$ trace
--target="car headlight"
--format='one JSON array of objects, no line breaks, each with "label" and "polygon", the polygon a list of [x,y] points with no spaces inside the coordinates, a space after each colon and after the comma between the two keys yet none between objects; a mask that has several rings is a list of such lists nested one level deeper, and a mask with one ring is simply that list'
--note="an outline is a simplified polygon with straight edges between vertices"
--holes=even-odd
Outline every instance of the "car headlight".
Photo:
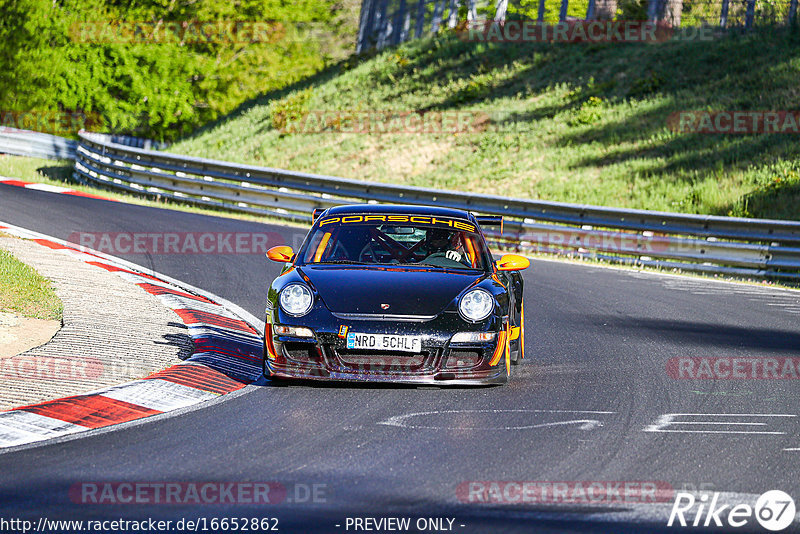
[{"label": "car headlight", "polygon": [[481,289],[473,289],[460,298],[459,310],[463,317],[472,322],[478,322],[488,317],[491,313],[494,306],[494,299],[488,291]]},{"label": "car headlight", "polygon": [[281,308],[287,313],[294,316],[301,316],[306,314],[311,308],[313,301],[313,297],[310,290],[305,285],[299,284],[289,284],[281,290],[279,300]]}]

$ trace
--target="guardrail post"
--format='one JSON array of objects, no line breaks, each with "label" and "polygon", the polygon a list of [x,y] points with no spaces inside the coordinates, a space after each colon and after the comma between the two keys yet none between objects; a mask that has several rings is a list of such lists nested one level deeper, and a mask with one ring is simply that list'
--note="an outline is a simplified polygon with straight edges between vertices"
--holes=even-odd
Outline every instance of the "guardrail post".
[{"label": "guardrail post", "polygon": [[720,28],[726,28],[727,24],[728,15],[729,7],[729,0],[723,0],[722,2],[720,20]]},{"label": "guardrail post", "polygon": [[563,21],[562,22],[566,20],[567,13],[569,0],[562,0],[559,17],[559,21]]},{"label": "guardrail post", "polygon": [[747,0],[747,7],[745,25],[745,29],[749,30],[753,25],[755,5],[755,0]]}]

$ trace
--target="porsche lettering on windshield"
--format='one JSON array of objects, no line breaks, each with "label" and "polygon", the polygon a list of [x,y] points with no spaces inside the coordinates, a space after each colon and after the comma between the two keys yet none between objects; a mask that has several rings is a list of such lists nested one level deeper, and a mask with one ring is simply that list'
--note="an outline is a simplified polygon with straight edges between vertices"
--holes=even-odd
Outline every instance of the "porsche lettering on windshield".
[{"label": "porsche lettering on windshield", "polygon": [[469,232],[476,232],[475,226],[467,222],[448,218],[439,218],[431,216],[395,215],[352,215],[341,217],[330,217],[320,221],[319,227],[335,223],[345,224],[368,223],[380,222],[395,223],[406,223],[436,226],[445,226]]}]

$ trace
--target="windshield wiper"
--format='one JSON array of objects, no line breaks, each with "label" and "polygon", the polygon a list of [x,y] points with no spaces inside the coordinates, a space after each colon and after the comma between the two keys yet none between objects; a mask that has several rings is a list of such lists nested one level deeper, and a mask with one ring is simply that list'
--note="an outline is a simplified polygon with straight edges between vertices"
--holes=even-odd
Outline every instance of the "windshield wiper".
[{"label": "windshield wiper", "polygon": [[443,268],[449,268],[447,267],[441,267],[443,266],[437,264],[429,263],[422,261],[424,262],[410,262],[394,264],[392,265],[409,266],[427,266]]},{"label": "windshield wiper", "polygon": [[314,262],[309,265],[332,264],[349,264],[362,265],[366,265],[369,263],[351,260],[330,260],[324,261]]}]

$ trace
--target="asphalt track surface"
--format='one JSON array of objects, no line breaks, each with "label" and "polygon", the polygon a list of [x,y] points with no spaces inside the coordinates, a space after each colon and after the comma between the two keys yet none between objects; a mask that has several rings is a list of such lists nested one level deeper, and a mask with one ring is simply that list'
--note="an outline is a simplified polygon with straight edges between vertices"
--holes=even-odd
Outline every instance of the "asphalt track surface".
[{"label": "asphalt track surface", "polygon": [[[68,440],[0,454],[0,518],[58,519],[278,517],[280,532],[346,532],[347,517],[453,517],[455,532],[624,532],[692,530],[665,527],[671,502],[662,506],[469,503],[459,498],[456,489],[467,481],[654,481],[672,486],[752,495],[776,488],[800,498],[800,451],[784,450],[800,447],[800,382],[793,380],[677,380],[667,375],[667,360],[677,357],[796,357],[800,348],[800,294],[547,261],[534,261],[525,274],[525,359],[506,386],[486,388],[432,388],[263,384],[176,416],[159,417]],[[66,240],[74,232],[276,232],[292,245],[304,230],[56,194],[0,185],[0,220]],[[273,505],[94,505],[71,501],[69,487],[87,481],[140,482],[278,482],[288,489],[288,499]],[[260,255],[118,255],[217,294],[263,318],[265,288],[279,268]],[[657,426],[666,414],[692,414],[672,418],[695,424]],[[305,489],[316,484],[325,491],[313,503],[304,499]],[[654,428],[695,432],[650,432]]]}]

